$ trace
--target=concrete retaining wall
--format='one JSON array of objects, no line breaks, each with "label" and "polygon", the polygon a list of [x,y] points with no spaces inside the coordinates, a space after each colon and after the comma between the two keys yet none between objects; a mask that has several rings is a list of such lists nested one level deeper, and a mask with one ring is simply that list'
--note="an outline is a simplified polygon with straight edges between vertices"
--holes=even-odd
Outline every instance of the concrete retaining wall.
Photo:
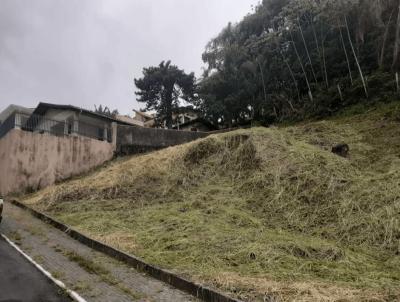
[{"label": "concrete retaining wall", "polygon": [[33,191],[46,187],[60,181],[86,172],[113,158],[114,154],[127,155],[150,151],[185,143],[205,137],[210,133],[146,128],[128,126],[114,125],[113,133],[117,132],[117,136],[113,135],[113,143],[106,142],[79,136],[57,136],[49,134],[42,134],[13,129],[7,135],[0,139],[0,195]]},{"label": "concrete retaining wall", "polygon": [[111,159],[114,155],[115,145],[106,142],[88,138],[76,136],[68,136],[58,137],[53,135],[28,132],[17,129],[13,129],[4,137],[0,141],[0,194],[5,195],[13,192],[24,192],[39,189],[55,183],[56,182],[88,171],[93,168],[98,166]]},{"label": "concrete retaining wall", "polygon": [[206,137],[210,133],[170,130],[163,129],[143,128],[118,125],[117,138],[117,153],[124,155],[133,154],[155,150],[167,147],[186,143],[197,139]]}]

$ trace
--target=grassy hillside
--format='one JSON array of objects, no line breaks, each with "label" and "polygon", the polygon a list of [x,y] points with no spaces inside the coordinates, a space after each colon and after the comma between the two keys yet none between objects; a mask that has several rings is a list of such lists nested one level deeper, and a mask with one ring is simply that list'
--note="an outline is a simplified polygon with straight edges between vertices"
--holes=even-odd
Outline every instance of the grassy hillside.
[{"label": "grassy hillside", "polygon": [[[400,103],[391,103],[360,114],[352,112],[330,120],[279,128],[256,128],[212,136],[192,143],[141,156],[119,159],[90,175],[60,184],[26,197],[24,202],[50,214],[97,239],[144,258],[150,262],[221,289],[247,301],[263,301],[264,293],[272,293],[283,301],[400,301]],[[343,158],[330,153],[331,145],[343,142],[350,144],[350,158]]]}]

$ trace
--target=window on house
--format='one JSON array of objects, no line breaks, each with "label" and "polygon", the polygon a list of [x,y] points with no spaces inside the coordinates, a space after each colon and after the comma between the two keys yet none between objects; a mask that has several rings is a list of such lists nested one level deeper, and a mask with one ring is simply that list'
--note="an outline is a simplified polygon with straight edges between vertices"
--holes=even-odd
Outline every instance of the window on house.
[{"label": "window on house", "polygon": [[104,140],[104,128],[98,128],[98,139],[100,140]]}]

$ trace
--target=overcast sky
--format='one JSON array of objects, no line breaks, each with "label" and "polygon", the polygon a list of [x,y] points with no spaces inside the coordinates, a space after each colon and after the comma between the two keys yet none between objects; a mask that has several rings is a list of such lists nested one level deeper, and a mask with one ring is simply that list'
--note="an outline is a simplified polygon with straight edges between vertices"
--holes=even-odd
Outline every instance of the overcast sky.
[{"label": "overcast sky", "polygon": [[194,72],[200,77],[202,65],[201,55],[207,42],[218,33],[227,23],[240,21],[259,0],[0,0],[0,111],[10,104],[16,104],[33,107],[40,101],[74,105],[93,110],[94,104],[104,104],[125,114],[130,114],[133,108],[139,109],[144,104],[137,104],[134,93],[135,89],[133,79],[141,76],[142,67],[157,65],[163,60],[171,59],[173,63],[189,72]]}]

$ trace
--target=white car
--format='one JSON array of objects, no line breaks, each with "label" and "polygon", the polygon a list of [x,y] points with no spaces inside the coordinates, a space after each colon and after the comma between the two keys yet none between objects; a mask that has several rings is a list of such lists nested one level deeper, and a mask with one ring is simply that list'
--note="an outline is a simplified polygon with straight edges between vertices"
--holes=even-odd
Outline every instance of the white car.
[{"label": "white car", "polygon": [[3,204],[3,199],[0,198],[0,224],[2,219]]}]

